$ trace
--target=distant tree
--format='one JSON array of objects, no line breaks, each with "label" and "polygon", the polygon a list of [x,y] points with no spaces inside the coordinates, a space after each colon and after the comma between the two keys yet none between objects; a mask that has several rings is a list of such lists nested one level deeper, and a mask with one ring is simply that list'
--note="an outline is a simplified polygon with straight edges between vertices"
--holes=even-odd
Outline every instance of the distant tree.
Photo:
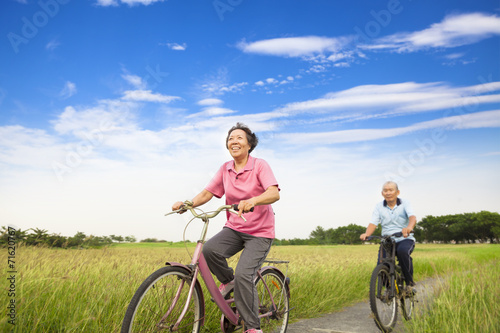
[{"label": "distant tree", "polygon": [[26,235],[26,244],[28,245],[32,245],[47,244],[48,240],[48,231],[43,229],[35,228],[36,229],[31,229],[31,233]]},{"label": "distant tree", "polygon": [[147,238],[140,241],[143,242],[150,243],[154,243],[158,242],[158,239],[154,238]]},{"label": "distant tree", "polygon": [[[27,236],[27,232],[32,229],[22,230],[19,228],[14,231],[14,235],[16,244],[20,244],[20,243],[25,241]],[[0,239],[0,245],[4,245],[8,244],[8,238],[13,236],[9,234],[9,227],[5,226],[2,226],[1,229],[0,234],[1,232]]]},{"label": "distant tree", "polygon": [[327,240],[326,233],[323,227],[319,226],[317,226],[317,228],[311,232],[310,237],[316,244],[325,244]]},{"label": "distant tree", "polygon": [[130,243],[134,243],[136,242],[136,238],[133,236],[126,236],[125,239],[125,241]]},{"label": "distant tree", "polygon": [[84,241],[87,237],[83,232],[77,232],[73,237],[69,237],[67,241],[66,247],[79,247],[83,245]]},{"label": "distant tree", "polygon": [[64,246],[64,245],[67,241],[67,238],[58,234],[53,233],[53,234],[47,236],[45,245],[46,244],[50,247],[56,247],[60,248]]}]

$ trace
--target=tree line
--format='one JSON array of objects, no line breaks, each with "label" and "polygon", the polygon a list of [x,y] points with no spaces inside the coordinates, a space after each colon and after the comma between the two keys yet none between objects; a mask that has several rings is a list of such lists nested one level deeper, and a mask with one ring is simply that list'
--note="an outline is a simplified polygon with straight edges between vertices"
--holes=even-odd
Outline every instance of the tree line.
[{"label": "tree line", "polygon": [[[99,247],[116,243],[133,243],[137,241],[134,236],[126,236],[126,237],[114,235],[102,236],[87,235],[82,232],[77,232],[73,237],[68,237],[53,233],[49,234],[47,230],[36,228],[23,230],[16,228],[14,239],[15,237],[16,244],[21,244],[31,246],[45,246],[59,248],[76,248]],[[8,244],[8,227],[1,226],[0,246]]]},{"label": "tree line", "polygon": [[[477,213],[469,213],[439,216],[427,216],[417,223],[414,232],[417,242],[458,243],[472,243],[481,242],[500,243],[500,213],[482,211]],[[104,246],[116,243],[133,243],[137,241],[134,236],[119,236],[115,235],[101,236],[86,235],[82,232],[78,232],[72,237],[67,237],[56,234],[49,234],[47,230],[37,228],[24,230],[16,230],[15,238],[17,244],[34,245],[40,245],[63,248],[96,247]],[[309,234],[309,238],[303,239],[296,238],[292,239],[275,239],[274,245],[326,245],[343,244],[348,245],[361,244],[360,235],[365,232],[366,226],[353,224],[346,226],[326,229],[319,226]],[[6,245],[8,241],[7,227],[1,227],[0,246]],[[154,238],[146,238],[140,242],[167,242]],[[373,235],[381,235],[380,225]]]},{"label": "tree line", "polygon": [[[494,212],[482,211],[477,213],[469,213],[439,216],[426,216],[417,224],[414,230],[414,234],[417,242],[426,243],[432,242],[443,243],[472,243],[481,242],[500,243],[500,214]],[[320,226],[313,230],[307,239],[298,239],[300,238],[275,240],[274,244],[279,245],[306,245],[361,244],[360,235],[366,231],[366,226],[362,226],[354,224],[350,224],[347,226],[326,229]],[[373,235],[381,235],[381,228],[379,225]]]}]

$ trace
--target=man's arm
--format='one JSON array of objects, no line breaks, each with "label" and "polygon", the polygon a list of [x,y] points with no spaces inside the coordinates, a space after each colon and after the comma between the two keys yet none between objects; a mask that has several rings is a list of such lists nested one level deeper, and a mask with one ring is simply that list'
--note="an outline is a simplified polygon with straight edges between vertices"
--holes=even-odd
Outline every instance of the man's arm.
[{"label": "man's arm", "polygon": [[361,234],[360,237],[361,240],[365,241],[367,237],[371,236],[376,229],[378,227],[374,224],[370,223],[367,228],[365,233]]},{"label": "man's arm", "polygon": [[409,235],[413,230],[416,224],[416,216],[413,215],[409,217],[409,223],[407,227],[402,229],[403,236],[405,237],[405,238],[409,236]]}]

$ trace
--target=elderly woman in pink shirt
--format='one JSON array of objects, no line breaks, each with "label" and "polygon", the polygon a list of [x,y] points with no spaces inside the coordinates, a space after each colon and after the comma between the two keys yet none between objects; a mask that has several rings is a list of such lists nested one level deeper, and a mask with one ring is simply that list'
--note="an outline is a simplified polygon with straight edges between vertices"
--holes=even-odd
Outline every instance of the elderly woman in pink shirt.
[{"label": "elderly woman in pink shirt", "polygon": [[[204,256],[212,272],[221,282],[219,289],[224,296],[234,288],[234,297],[236,306],[245,323],[248,333],[261,333],[258,315],[258,297],[254,282],[255,275],[269,252],[275,235],[275,223],[274,214],[271,204],[279,200],[279,186],[269,165],[263,160],[249,155],[258,144],[258,138],[247,126],[238,123],[229,130],[226,140],[226,146],[233,159],[223,164],[204,190],[192,199],[194,206],[200,206],[211,200],[215,196],[220,199],[225,194],[226,204],[238,204],[239,216],[227,212],[227,221],[223,229],[216,235],[207,241],[203,249]],[[227,263],[227,259],[243,250],[235,271]],[[172,210],[179,209],[183,202],[177,202],[173,205]],[[249,212],[254,207],[253,213],[245,215],[246,222],[241,218],[241,214]]]}]

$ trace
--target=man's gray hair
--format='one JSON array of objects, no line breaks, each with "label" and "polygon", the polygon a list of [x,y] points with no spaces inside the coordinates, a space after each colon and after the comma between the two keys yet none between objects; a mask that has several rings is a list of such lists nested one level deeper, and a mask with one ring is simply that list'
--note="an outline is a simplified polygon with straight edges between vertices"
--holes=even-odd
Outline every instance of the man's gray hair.
[{"label": "man's gray hair", "polygon": [[394,185],[397,191],[399,191],[399,189],[397,183],[396,183],[393,181],[387,181],[383,184],[383,188],[387,185]]}]

